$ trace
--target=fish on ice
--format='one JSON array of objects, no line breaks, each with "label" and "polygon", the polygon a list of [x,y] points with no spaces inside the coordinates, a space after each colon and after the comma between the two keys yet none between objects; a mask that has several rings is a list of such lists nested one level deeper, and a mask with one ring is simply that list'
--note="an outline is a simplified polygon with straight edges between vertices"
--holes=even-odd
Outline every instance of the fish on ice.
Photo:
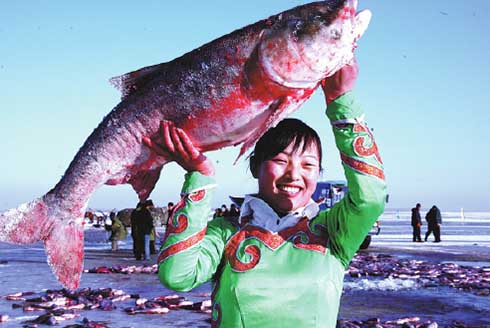
[{"label": "fish on ice", "polygon": [[369,10],[357,11],[357,0],[327,0],[301,5],[242,28],[208,43],[169,62],[146,67],[112,79],[112,83],[122,91],[122,100],[103,120],[86,140],[70,164],[60,181],[42,197],[0,214],[0,241],[22,244],[43,241],[49,265],[57,278],[66,288],[78,288],[83,267],[83,234],[82,221],[89,200],[94,191],[103,185],[131,184],[141,200],[147,199],[159,178],[161,170],[168,160],[153,153],[142,143],[143,137],[158,139],[161,120],[171,121],[186,132],[200,151],[204,152],[242,144],[239,157],[268,129],[300,107],[313,93],[321,81],[352,60],[357,41],[366,29],[371,17]]}]

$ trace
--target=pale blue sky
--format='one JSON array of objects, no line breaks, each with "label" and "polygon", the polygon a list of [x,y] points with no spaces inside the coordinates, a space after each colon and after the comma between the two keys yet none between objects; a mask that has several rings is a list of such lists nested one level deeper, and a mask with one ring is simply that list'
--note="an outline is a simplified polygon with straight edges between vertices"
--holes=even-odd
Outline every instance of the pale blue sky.
[{"label": "pale blue sky", "polygon": [[[235,29],[306,2],[297,0],[199,1],[86,1],[77,3],[65,1],[0,1],[0,209],[7,209],[42,195],[55,185],[86,138],[104,117],[119,102],[119,92],[109,85],[108,78],[142,67],[170,60]],[[420,201],[425,209],[436,203],[442,210],[490,210],[490,178],[487,167],[490,162],[487,130],[490,122],[490,23],[486,15],[490,12],[490,2],[485,0],[450,1],[434,0],[395,1],[381,0],[361,0],[359,8],[371,8],[373,19],[357,50],[360,73],[356,92],[367,114],[366,119],[375,134],[385,165],[391,208],[408,208]],[[256,183],[249,174],[244,159],[232,167],[239,148],[230,148],[208,154],[216,162],[219,187],[215,205],[230,201],[225,196],[255,192]],[[323,136],[326,155],[324,179],[343,179],[343,173],[328,123],[323,114],[325,106],[321,92],[317,92],[295,115],[314,127]],[[134,206],[138,199],[129,185],[102,188],[94,194],[89,206],[107,209]],[[159,205],[177,199],[184,171],[172,164],[165,167],[152,199]]]}]

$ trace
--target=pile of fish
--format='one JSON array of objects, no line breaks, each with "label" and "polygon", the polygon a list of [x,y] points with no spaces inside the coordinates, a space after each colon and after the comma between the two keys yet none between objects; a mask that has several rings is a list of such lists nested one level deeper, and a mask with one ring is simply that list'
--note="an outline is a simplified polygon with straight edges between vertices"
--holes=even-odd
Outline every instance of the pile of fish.
[{"label": "pile of fish", "polygon": [[351,278],[372,277],[376,277],[406,279],[418,280],[419,284],[425,287],[449,286],[460,290],[472,292],[479,296],[490,296],[490,267],[480,267],[462,266],[452,263],[431,263],[419,260],[399,259],[393,256],[381,254],[376,255],[370,254],[358,254],[352,261],[347,273]]},{"label": "pile of fish", "polygon": [[[37,318],[23,322],[25,328],[31,328],[36,327],[40,324],[47,325],[56,325],[63,321],[74,319],[81,315],[77,311],[86,310],[94,310],[111,311],[117,308],[116,303],[134,299],[134,306],[124,308],[125,313],[130,315],[143,314],[165,314],[174,309],[179,309],[197,311],[211,314],[211,300],[208,299],[200,302],[193,302],[186,300],[184,296],[174,295],[159,296],[149,300],[141,297],[137,294],[128,294],[121,290],[109,288],[92,289],[90,288],[83,288],[75,291],[71,291],[67,289],[55,290],[47,290],[41,293],[29,292],[20,292],[0,297],[7,300],[17,302],[11,305],[15,309],[22,309],[23,312],[34,312],[38,311],[43,312]],[[108,323],[91,321],[84,318],[81,324],[71,325],[67,327],[106,327]],[[5,322],[10,320],[9,316],[0,314],[0,322]],[[209,293],[202,296],[209,297]]]},{"label": "pile of fish", "polygon": [[[347,275],[353,278],[378,277],[387,278],[416,280],[421,286],[426,287],[448,286],[462,290],[472,292],[479,296],[490,296],[490,267],[480,267],[462,266],[452,263],[430,263],[425,261],[417,260],[400,259],[391,255],[379,254],[357,254],[351,263],[347,271]],[[86,273],[119,273],[124,274],[141,273],[156,274],[158,269],[156,264],[151,266],[119,266],[109,267],[103,266],[90,269],[83,271]]]},{"label": "pile of fish", "polygon": [[[7,300],[17,302],[12,305],[13,308],[22,308],[23,312],[44,311],[37,318],[22,322],[24,328],[34,328],[40,325],[57,325],[64,321],[80,317],[79,311],[94,310],[111,311],[117,308],[115,303],[122,302],[133,299],[135,305],[123,309],[128,315],[147,314],[165,314],[176,309],[194,311],[210,315],[212,306],[210,298],[199,302],[188,301],[185,297],[175,294],[156,297],[152,299],[146,299],[137,294],[127,294],[121,290],[106,288],[95,289],[83,288],[75,291],[70,291],[66,289],[56,290],[49,290],[40,293],[30,292],[21,292],[0,297]],[[340,319],[337,323],[337,328],[358,328],[362,327],[377,328],[438,328],[437,322],[423,321],[417,317],[409,317],[395,320],[383,321],[378,318],[372,318],[362,321],[355,320],[351,321]],[[107,328],[111,322],[105,321],[92,321],[84,317],[79,323],[69,324],[64,328]],[[443,327],[450,328],[466,328],[471,326],[459,321],[453,321],[452,323]],[[0,314],[0,323],[15,320],[6,315]],[[209,297],[208,292],[199,296]],[[210,322],[210,317],[205,320]]]},{"label": "pile of fish", "polygon": [[136,307],[125,308],[125,312],[131,315],[138,314],[161,314],[168,313],[172,309],[182,309],[187,310],[200,311],[206,313],[211,313],[211,307],[212,303],[210,299],[204,301],[198,302],[194,302],[186,300],[185,297],[177,295],[169,295],[165,296],[154,297],[151,301],[144,298],[140,298],[136,300]]},{"label": "pile of fish", "polygon": [[82,272],[86,273],[90,273],[107,274],[111,273],[128,274],[140,273],[149,274],[156,274],[158,269],[156,264],[152,265],[148,265],[138,266],[133,265],[129,266],[125,266],[119,265],[111,267],[104,266],[96,267],[90,269],[86,269]]},{"label": "pile of fish", "polygon": [[[423,323],[419,317],[411,317],[407,318],[402,318],[395,320],[386,321],[382,321],[378,318],[372,318],[362,321],[356,321],[338,320],[337,323],[336,328],[438,328],[439,326],[437,322],[425,321]],[[453,321],[449,324],[440,327],[449,328],[470,328],[471,326],[464,323],[460,321]]]}]

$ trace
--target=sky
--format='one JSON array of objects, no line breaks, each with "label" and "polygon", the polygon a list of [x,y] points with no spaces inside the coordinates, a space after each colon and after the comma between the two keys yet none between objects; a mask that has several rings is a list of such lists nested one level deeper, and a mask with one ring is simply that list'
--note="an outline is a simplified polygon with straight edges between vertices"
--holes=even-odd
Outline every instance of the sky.
[{"label": "sky", "polygon": [[[107,82],[111,78],[142,67],[169,61],[231,31],[306,2],[297,0],[199,1],[192,0],[168,1],[13,1],[0,0],[0,209],[8,209],[43,195],[57,183],[80,147],[106,114],[119,103],[120,93]],[[360,71],[355,92],[366,113],[366,121],[373,130],[384,164],[390,198],[386,208],[411,208],[419,201],[425,211],[435,204],[443,210],[490,211],[490,188],[488,130],[490,119],[490,22],[486,17],[490,10],[490,2],[485,0],[450,1],[432,0],[397,1],[375,0],[360,0],[359,9],[371,9],[373,16],[369,28],[360,41],[356,53]],[[230,147],[207,154],[216,164],[218,186],[214,206],[229,203],[228,196],[257,192],[257,182],[251,176],[244,156],[233,166],[239,147]],[[328,121],[324,116],[325,104],[322,93],[318,90],[293,116],[303,120],[318,131],[324,142],[323,180],[345,179]],[[116,209],[134,206],[138,200],[130,185],[102,186],[91,198],[89,208]],[[158,206],[177,200],[185,172],[173,163],[166,166],[151,197]]]}]

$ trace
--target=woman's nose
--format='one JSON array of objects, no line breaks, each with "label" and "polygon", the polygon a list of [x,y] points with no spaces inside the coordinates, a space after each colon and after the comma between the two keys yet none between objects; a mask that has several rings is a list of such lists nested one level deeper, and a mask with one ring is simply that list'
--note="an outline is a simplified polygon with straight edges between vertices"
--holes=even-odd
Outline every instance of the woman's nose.
[{"label": "woman's nose", "polygon": [[300,175],[300,166],[295,163],[290,162],[287,167],[286,175],[293,180],[295,180],[299,179]]}]

